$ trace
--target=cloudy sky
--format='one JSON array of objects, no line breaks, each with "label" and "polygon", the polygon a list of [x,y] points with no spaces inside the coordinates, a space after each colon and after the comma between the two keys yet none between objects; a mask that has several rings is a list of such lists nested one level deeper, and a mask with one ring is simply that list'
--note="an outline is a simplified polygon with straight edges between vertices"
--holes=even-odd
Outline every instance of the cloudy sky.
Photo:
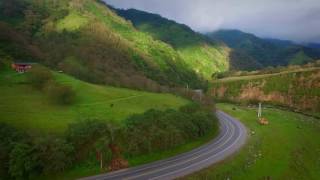
[{"label": "cloudy sky", "polygon": [[220,29],[239,29],[243,31],[250,32],[262,37],[285,39],[301,42],[316,42],[320,43],[320,0],[103,0],[110,4],[119,8],[134,8],[159,14],[166,17],[188,25],[195,30],[201,32],[207,32]]}]

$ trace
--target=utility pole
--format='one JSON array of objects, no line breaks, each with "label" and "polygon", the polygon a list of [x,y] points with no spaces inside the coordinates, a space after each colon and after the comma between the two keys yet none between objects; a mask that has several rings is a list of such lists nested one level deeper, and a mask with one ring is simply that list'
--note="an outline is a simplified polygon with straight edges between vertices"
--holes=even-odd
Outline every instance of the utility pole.
[{"label": "utility pole", "polygon": [[261,118],[262,116],[262,103],[259,103],[258,116],[258,118]]},{"label": "utility pole", "polygon": [[103,154],[101,150],[100,157],[100,169],[103,170]]},{"label": "utility pole", "polygon": [[189,93],[189,85],[188,83],[186,87],[187,89],[187,93]]}]

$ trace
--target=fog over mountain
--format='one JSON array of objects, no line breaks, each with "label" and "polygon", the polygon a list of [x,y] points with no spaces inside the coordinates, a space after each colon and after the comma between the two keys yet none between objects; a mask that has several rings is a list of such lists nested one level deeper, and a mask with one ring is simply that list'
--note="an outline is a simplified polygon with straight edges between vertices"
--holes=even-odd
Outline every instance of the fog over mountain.
[{"label": "fog over mountain", "polygon": [[253,33],[261,37],[284,39],[300,42],[316,42],[320,43],[320,0],[231,0],[149,0],[104,0],[105,2],[118,8],[133,8],[159,14],[166,17],[188,25],[198,32],[207,32],[222,29],[238,29],[247,32]]}]

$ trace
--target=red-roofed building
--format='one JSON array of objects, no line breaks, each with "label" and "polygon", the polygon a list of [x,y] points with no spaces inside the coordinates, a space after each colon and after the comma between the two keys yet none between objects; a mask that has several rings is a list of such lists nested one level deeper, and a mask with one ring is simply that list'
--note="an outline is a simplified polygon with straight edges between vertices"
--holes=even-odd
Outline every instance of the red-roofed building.
[{"label": "red-roofed building", "polygon": [[32,68],[32,65],[36,64],[34,63],[12,63],[12,69],[13,69],[17,72],[22,73],[26,72]]}]

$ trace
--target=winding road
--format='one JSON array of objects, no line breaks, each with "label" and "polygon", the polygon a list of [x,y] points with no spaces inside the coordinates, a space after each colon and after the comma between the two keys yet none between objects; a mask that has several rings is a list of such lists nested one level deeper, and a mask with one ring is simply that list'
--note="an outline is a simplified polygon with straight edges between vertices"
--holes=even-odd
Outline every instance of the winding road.
[{"label": "winding road", "polygon": [[126,169],[101,175],[84,178],[81,180],[118,180],[116,179],[135,180],[142,179],[159,180],[166,179],[164,180],[172,179],[184,176],[200,170],[223,160],[237,151],[238,151],[245,142],[247,138],[247,132],[245,127],[237,120],[225,113],[221,111],[217,111],[217,116],[220,122],[220,133],[217,138],[216,138],[207,144],[200,147],[189,152],[178,155],[174,157],[163,160],[158,161],[148,164],[136,167]]}]

